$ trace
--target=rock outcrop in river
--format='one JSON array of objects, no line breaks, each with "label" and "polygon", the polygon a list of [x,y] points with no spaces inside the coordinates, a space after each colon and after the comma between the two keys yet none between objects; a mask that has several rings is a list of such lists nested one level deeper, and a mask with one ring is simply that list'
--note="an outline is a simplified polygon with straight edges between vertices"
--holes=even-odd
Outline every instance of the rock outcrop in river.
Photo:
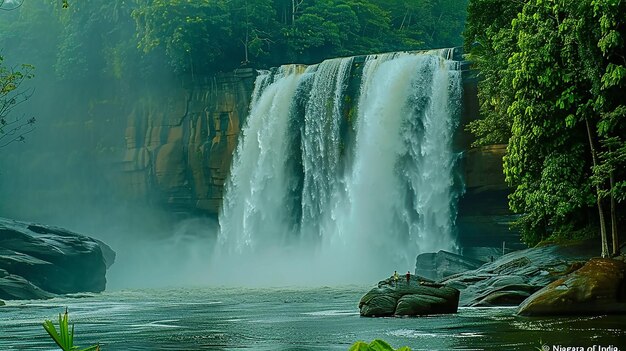
[{"label": "rock outcrop in river", "polygon": [[0,299],[43,299],[52,297],[56,294],[64,294],[84,292],[100,292],[105,289],[106,281],[106,270],[114,262],[115,254],[106,244],[86,236],[71,232],[61,228],[23,222],[0,218]]},{"label": "rock outcrop in river", "polygon": [[458,308],[459,296],[459,291],[453,288],[426,281],[419,281],[419,277],[413,276],[408,283],[403,275],[397,282],[391,278],[379,282],[377,287],[372,289],[362,297],[359,303],[359,307],[361,316],[374,317],[397,316],[410,316],[436,314],[456,313]]},{"label": "rock outcrop in river", "polygon": [[626,263],[612,259],[596,258],[591,260],[578,270],[566,276],[551,283],[528,298],[520,305],[518,314],[528,316],[607,314],[626,314]]}]

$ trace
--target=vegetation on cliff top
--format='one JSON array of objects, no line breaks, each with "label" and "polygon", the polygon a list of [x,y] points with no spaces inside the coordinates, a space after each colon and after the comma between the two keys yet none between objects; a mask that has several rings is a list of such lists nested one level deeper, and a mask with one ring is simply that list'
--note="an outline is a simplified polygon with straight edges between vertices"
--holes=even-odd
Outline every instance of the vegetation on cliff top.
[{"label": "vegetation on cliff top", "polygon": [[603,240],[602,255],[609,255],[606,223],[611,222],[610,231],[614,239],[613,252],[617,249],[618,224],[624,223],[624,201],[626,197],[626,107],[624,100],[626,89],[626,2],[606,0],[539,0],[517,1],[493,0],[470,0],[468,7],[468,22],[465,34],[465,47],[480,74],[479,95],[483,119],[470,123],[469,128],[477,137],[476,144],[509,143],[504,163],[506,180],[515,190],[509,197],[511,210],[522,215],[518,223],[525,241],[532,245],[547,237],[577,230],[588,226],[599,227]]},{"label": "vegetation on cliff top", "polygon": [[104,76],[120,80],[144,76],[157,76],[169,71],[188,76],[213,73],[245,66],[260,68],[295,62],[316,63],[332,57],[401,50],[411,50],[461,45],[467,0],[208,0],[112,0],[70,1],[68,6],[57,0],[46,0],[42,2],[26,1],[15,10],[2,13],[0,48],[10,49],[12,56],[23,57],[25,53],[37,53],[39,57],[54,61],[53,69],[59,77],[74,80]]},{"label": "vegetation on cliff top", "polygon": [[[171,93],[171,87],[183,83],[206,82],[206,76],[242,67],[263,68],[289,63],[316,63],[331,57],[400,50],[410,50],[461,45],[467,0],[178,0],[100,0],[78,1],[56,0],[0,0],[0,100],[0,147],[11,141],[20,141],[33,129],[35,120],[17,110],[9,116],[9,111],[29,97],[34,87],[51,101],[63,101],[66,108],[56,113],[84,117],[94,104],[104,101],[132,101],[146,91]],[[26,82],[32,75],[35,66],[38,73],[36,79]]]}]

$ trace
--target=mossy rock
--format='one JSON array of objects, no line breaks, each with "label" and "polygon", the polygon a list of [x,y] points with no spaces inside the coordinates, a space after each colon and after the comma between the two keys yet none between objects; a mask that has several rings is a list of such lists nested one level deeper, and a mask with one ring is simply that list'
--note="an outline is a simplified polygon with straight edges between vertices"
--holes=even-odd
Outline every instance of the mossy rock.
[{"label": "mossy rock", "polygon": [[555,281],[532,295],[521,304],[518,311],[518,315],[531,316],[581,315],[626,314],[626,264],[618,260],[597,258],[591,260],[580,269],[562,278]]},{"label": "mossy rock", "polygon": [[396,282],[390,279],[381,282],[362,297],[359,303],[359,307],[361,316],[372,317],[403,316],[413,316],[435,314],[457,313],[460,291],[454,288],[438,284],[435,284],[415,279],[409,282],[401,281]]}]

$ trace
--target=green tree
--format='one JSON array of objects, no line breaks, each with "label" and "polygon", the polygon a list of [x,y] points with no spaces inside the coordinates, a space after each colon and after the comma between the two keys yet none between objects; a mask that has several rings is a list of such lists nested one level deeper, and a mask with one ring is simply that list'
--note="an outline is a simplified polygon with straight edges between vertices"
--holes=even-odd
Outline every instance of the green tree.
[{"label": "green tree", "polygon": [[521,215],[520,222],[524,241],[532,244],[550,235],[570,232],[594,221],[588,210],[595,206],[598,214],[595,218],[602,238],[602,255],[608,255],[607,232],[605,226],[605,197],[610,197],[615,250],[617,246],[617,208],[622,200],[624,154],[623,150],[624,120],[623,94],[624,34],[625,3],[600,0],[585,0],[573,2],[563,0],[514,2],[494,0],[472,0],[469,6],[466,45],[484,78],[479,85],[482,112],[485,118],[468,126],[478,137],[477,144],[509,141],[504,167],[507,180],[514,190],[510,197],[510,208]]},{"label": "green tree", "polygon": [[328,57],[339,56],[345,53],[343,48],[347,45],[349,39],[355,35],[355,31],[359,31],[359,21],[353,9],[343,0],[320,0],[305,8],[300,16],[296,18],[292,27],[287,29],[285,34],[289,39],[290,50],[303,59],[304,62],[318,62]]},{"label": "green tree", "polygon": [[170,65],[176,72],[189,74],[206,73],[213,67],[221,67],[224,52],[232,33],[232,29],[226,0],[175,0],[171,1],[159,0],[151,1],[141,0],[138,7],[132,12],[136,22],[139,46],[146,54],[154,50],[162,50],[168,58]]},{"label": "green tree", "polygon": [[470,123],[467,127],[476,137],[475,146],[507,143],[511,135],[512,121],[508,115],[508,109],[514,98],[513,91],[509,88],[512,86],[513,72],[508,63],[509,59],[517,50],[517,38],[511,24],[523,7],[521,3],[503,0],[471,0],[468,5],[468,22],[464,32],[465,40],[465,50],[468,54],[469,59],[477,70],[479,75],[478,94],[482,118]]},{"label": "green tree", "polygon": [[[578,8],[578,11],[588,11],[593,13],[593,18],[588,22],[595,36],[592,41],[593,46],[585,48],[584,57],[587,70],[596,73],[590,76],[593,81],[594,91],[594,110],[600,117],[597,123],[597,132],[603,148],[599,155],[600,163],[594,170],[596,181],[600,186],[608,181],[608,190],[601,191],[600,196],[610,198],[610,209],[612,244],[612,254],[618,254],[619,243],[617,209],[618,203],[623,203],[626,198],[626,104],[624,100],[624,91],[626,91],[626,46],[624,42],[626,38],[626,3],[620,1],[592,0],[587,8]],[[595,58],[596,64],[592,61],[590,55]]]},{"label": "green tree", "polygon": [[253,63],[258,64],[261,59],[270,55],[271,48],[275,41],[278,31],[279,26],[276,20],[276,13],[271,0],[231,0],[229,10],[231,17],[233,38],[240,43],[241,50],[237,50],[236,57],[242,57],[241,63],[247,65]]},{"label": "green tree", "polygon": [[25,80],[33,78],[33,65],[24,64],[14,67],[7,67],[4,63],[4,58],[0,55],[0,148],[8,145],[14,142],[25,141],[25,135],[34,130],[35,117],[13,116],[11,113],[15,107],[23,103],[29,99],[32,94],[32,90],[22,89],[21,87]]}]

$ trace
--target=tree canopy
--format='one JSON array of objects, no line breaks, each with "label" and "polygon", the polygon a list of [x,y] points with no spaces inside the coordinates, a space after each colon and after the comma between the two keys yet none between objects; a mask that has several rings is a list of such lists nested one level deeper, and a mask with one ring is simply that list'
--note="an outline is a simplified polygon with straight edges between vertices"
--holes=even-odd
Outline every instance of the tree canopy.
[{"label": "tree canopy", "polygon": [[41,3],[27,0],[18,8],[4,14],[0,29],[4,33],[16,33],[0,38],[0,47],[13,50],[17,47],[25,48],[37,40],[32,33],[41,33],[45,36],[57,35],[38,48],[50,48],[42,57],[56,57],[54,69],[60,77],[71,79],[92,79],[99,74],[120,78],[138,74],[158,74],[165,69],[179,75],[193,76],[218,72],[245,66],[260,68],[289,63],[316,63],[327,58],[380,52],[458,46],[462,44],[461,32],[465,21],[466,0],[170,0],[109,0],[69,1],[45,0]]},{"label": "tree canopy", "polygon": [[[566,235],[586,227],[598,227],[605,237],[606,208],[610,198],[612,233],[617,237],[617,223],[625,219],[618,217],[616,208],[623,205],[626,181],[625,145],[626,131],[626,51],[624,43],[626,36],[626,2],[607,0],[537,0],[517,1],[495,0],[470,0],[468,8],[468,23],[465,34],[465,46],[480,73],[479,94],[483,119],[470,123],[469,128],[477,137],[477,144],[508,142],[508,148],[504,163],[505,178],[514,190],[509,199],[511,210],[521,214],[519,222],[525,242],[532,244],[551,236]],[[608,254],[608,248],[603,247],[603,255]]]}]

